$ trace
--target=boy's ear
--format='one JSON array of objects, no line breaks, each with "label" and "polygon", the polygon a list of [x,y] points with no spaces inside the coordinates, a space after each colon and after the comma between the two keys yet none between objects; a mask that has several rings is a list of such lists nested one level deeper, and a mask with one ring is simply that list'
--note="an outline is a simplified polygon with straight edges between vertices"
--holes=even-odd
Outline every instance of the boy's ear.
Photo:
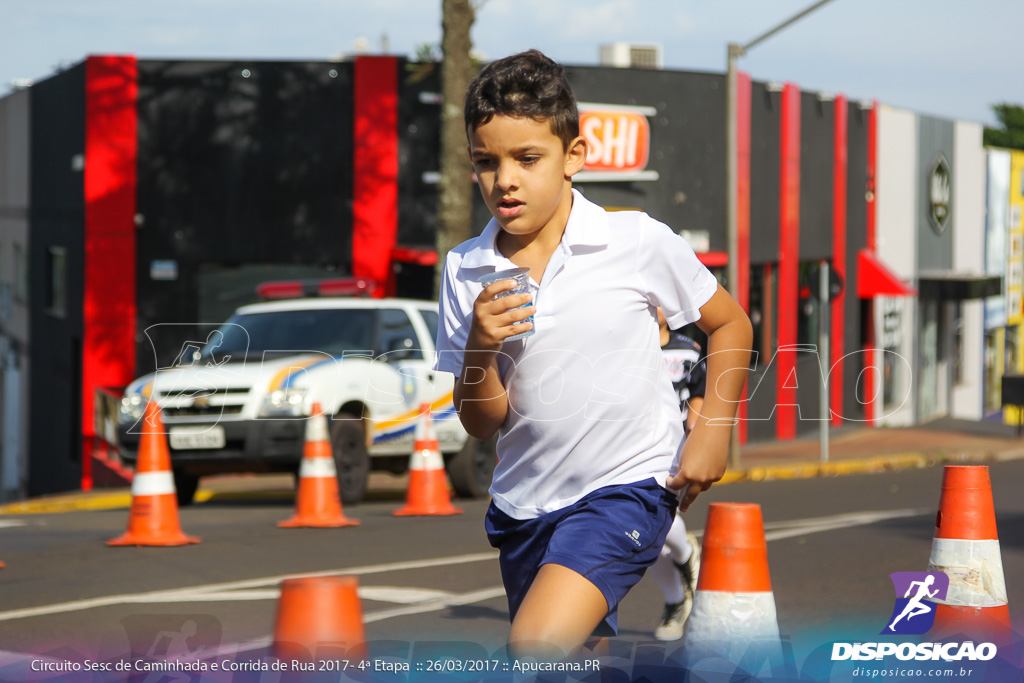
[{"label": "boy's ear", "polygon": [[570,177],[582,170],[586,161],[587,153],[587,143],[584,137],[580,136],[571,141],[566,152],[565,171],[566,177]]}]

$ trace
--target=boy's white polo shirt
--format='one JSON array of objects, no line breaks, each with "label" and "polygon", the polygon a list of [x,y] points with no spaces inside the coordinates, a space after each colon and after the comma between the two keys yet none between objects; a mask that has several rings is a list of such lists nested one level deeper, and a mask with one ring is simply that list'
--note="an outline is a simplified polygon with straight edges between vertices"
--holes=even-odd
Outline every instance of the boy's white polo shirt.
[{"label": "boy's white polo shirt", "polygon": [[[653,476],[662,485],[675,464],[683,439],[683,425],[660,344],[655,308],[661,305],[670,327],[677,328],[700,318],[699,310],[715,293],[718,283],[685,241],[665,225],[638,211],[607,212],[573,190],[573,205],[562,239],[546,268],[535,299],[535,335],[502,345],[497,364],[509,397],[509,413],[499,432],[497,465],[490,492],[496,507],[516,519],[528,519],[568,506],[599,487],[639,482]],[[492,219],[482,234],[449,251],[444,268],[435,369],[460,375],[474,302],[484,287],[476,281],[483,274],[516,266],[495,247],[500,225]]]}]

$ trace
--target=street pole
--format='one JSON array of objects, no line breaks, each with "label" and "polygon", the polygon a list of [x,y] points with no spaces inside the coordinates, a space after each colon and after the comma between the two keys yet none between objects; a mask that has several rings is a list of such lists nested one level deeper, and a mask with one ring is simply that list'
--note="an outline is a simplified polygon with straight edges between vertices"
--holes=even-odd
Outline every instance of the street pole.
[{"label": "street pole", "polygon": [[830,328],[830,308],[831,302],[829,262],[823,258],[820,266],[819,289],[819,364],[821,368],[822,378],[821,392],[819,404],[820,436],[820,457],[822,464],[829,461],[829,432],[831,419],[829,394],[830,346],[829,332]]},{"label": "street pole", "polygon": [[[736,98],[737,58],[743,53],[743,49],[739,44],[729,43],[727,53],[726,113],[727,121],[726,162],[727,178],[727,249],[728,253],[727,280],[729,288],[739,297],[737,289],[739,273],[738,264],[738,185],[736,152],[737,146],[737,111]],[[739,426],[737,421],[732,428],[729,452],[729,467],[738,470],[741,466],[739,442]]]},{"label": "street pole", "polygon": [[[729,289],[738,294],[738,221],[737,204],[738,200],[737,153],[736,85],[737,77],[737,60],[753,47],[790,25],[831,0],[820,0],[787,20],[762,34],[744,45],[733,43],[727,44],[726,103],[726,145],[727,203],[726,217],[728,262],[727,267],[727,278]],[[729,468],[740,468],[740,454],[737,422],[733,427],[729,453]]]}]

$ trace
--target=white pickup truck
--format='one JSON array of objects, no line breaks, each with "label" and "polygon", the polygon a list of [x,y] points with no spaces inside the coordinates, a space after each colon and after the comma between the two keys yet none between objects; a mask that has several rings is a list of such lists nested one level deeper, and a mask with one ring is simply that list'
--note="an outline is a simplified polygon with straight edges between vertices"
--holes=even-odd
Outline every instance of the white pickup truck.
[{"label": "white pickup truck", "polygon": [[330,419],[330,434],[342,500],[347,504],[362,500],[371,468],[399,473],[407,469],[420,404],[428,402],[452,485],[460,497],[485,496],[495,464],[494,442],[481,443],[466,434],[453,408],[453,375],[432,371],[438,315],[436,302],[400,299],[306,298],[244,305],[202,344],[187,345],[174,365],[133,381],[125,390],[118,418],[118,444],[122,459],[135,463],[145,403],[158,400],[167,434],[179,504],[191,504],[201,476],[229,472],[297,472],[302,455],[305,427],[313,402],[319,402]]}]

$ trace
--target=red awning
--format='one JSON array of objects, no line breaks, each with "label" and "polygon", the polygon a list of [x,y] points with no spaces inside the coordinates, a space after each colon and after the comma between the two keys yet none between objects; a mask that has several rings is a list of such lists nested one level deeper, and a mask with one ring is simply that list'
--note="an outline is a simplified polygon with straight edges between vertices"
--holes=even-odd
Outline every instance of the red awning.
[{"label": "red awning", "polygon": [[897,276],[871,252],[862,248],[858,253],[857,292],[859,298],[872,298],[878,296],[917,296],[917,291],[902,280]]},{"label": "red awning", "polygon": [[725,267],[728,263],[728,254],[725,252],[697,252],[696,255],[699,261],[708,268],[717,267]]},{"label": "red awning", "polygon": [[438,261],[438,254],[436,250],[423,248],[395,246],[391,251],[391,259],[395,261],[417,265],[426,266],[434,266]]}]

